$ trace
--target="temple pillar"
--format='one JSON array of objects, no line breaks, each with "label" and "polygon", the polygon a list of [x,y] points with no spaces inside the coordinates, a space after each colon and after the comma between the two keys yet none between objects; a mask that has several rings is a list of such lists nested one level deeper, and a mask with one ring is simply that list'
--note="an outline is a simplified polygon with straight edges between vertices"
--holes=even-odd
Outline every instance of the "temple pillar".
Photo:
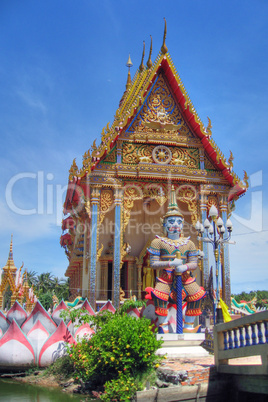
[{"label": "temple pillar", "polygon": [[[227,305],[229,307],[231,307],[231,292],[230,271],[230,267],[229,248],[229,244],[223,244],[222,247],[221,271],[222,287],[222,297],[224,301]],[[222,219],[224,223],[225,229],[226,227],[226,223],[228,218],[227,215],[227,202],[226,197],[222,197],[222,199],[220,203],[220,208]],[[227,230],[226,230],[223,236],[223,238],[227,238],[229,234]]]},{"label": "temple pillar", "polygon": [[121,255],[121,223],[122,201],[122,190],[117,188],[114,195],[115,211],[114,228],[115,226],[114,235],[114,244],[113,267],[113,290],[112,297],[114,308],[118,309],[120,305],[120,277]]},{"label": "temple pillar", "polygon": [[88,298],[89,296],[88,287],[89,281],[89,277],[88,260],[88,250],[87,237],[88,229],[87,231],[87,226],[85,223],[84,228],[83,247],[83,259],[82,278],[82,297],[84,297]]},{"label": "temple pillar", "polygon": [[[209,279],[209,256],[208,243],[202,242],[203,250],[204,254],[203,261],[203,271],[202,282],[202,286],[207,287]],[[201,219],[203,226],[204,224],[205,219],[207,219],[207,205],[206,200],[207,202],[207,197],[203,194],[201,194],[201,201],[200,203]]]},{"label": "temple pillar", "polygon": [[98,220],[99,209],[100,193],[100,188],[93,188],[91,196],[91,223],[90,246],[90,261],[89,284],[89,300],[92,307],[95,311],[96,303],[96,272],[97,256],[97,252]]},{"label": "temple pillar", "polygon": [[107,300],[108,288],[108,258],[101,258],[100,261],[100,294],[99,296],[100,300]]}]

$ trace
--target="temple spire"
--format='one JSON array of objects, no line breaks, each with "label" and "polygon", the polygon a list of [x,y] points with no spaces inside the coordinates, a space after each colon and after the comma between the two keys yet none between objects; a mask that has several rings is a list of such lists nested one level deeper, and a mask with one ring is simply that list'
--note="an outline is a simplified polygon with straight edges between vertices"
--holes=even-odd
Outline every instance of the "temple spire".
[{"label": "temple spire", "polygon": [[10,269],[14,271],[14,270],[18,270],[17,269],[15,266],[13,258],[13,235],[12,233],[11,238],[10,247],[8,259],[6,264],[3,268],[4,271],[6,271]]},{"label": "temple spire", "polygon": [[144,68],[144,64],[143,61],[144,63],[145,49],[145,41],[143,41],[143,50],[141,63],[139,67],[139,71],[141,72],[143,71],[145,67]]},{"label": "temple spire", "polygon": [[151,68],[153,64],[151,59],[152,51],[152,37],[150,34],[151,40],[150,49],[148,61],[147,62],[147,66],[149,70]]},{"label": "temple spire", "polygon": [[130,69],[133,65],[132,60],[131,62],[130,53],[128,59],[128,60],[126,64],[126,65],[128,68],[128,75],[127,79],[126,90],[128,90],[130,88],[131,84],[131,78]]},{"label": "temple spire", "polygon": [[167,31],[166,20],[164,17],[165,25],[163,39],[163,43],[161,49],[162,54],[166,54],[168,51],[168,49],[165,42],[166,40],[166,33]]}]

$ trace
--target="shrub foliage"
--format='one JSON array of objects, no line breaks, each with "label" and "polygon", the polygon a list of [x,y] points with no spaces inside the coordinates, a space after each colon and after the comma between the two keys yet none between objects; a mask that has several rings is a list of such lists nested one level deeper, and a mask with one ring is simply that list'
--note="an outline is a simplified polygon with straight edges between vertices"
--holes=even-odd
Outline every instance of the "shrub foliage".
[{"label": "shrub foliage", "polygon": [[[85,382],[91,382],[93,386],[105,385],[105,391],[102,395],[102,400],[113,400],[117,401],[129,400],[128,395],[135,392],[137,388],[137,381],[141,375],[154,369],[157,362],[160,358],[155,355],[156,350],[160,348],[162,341],[156,340],[150,321],[144,318],[138,319],[131,317],[124,313],[117,313],[113,315],[104,315],[104,320],[102,325],[98,322],[99,329],[94,336],[90,339],[83,338],[77,345],[72,345],[69,349],[68,353],[74,364],[77,379],[81,379]],[[116,399],[114,393],[117,395]]]}]

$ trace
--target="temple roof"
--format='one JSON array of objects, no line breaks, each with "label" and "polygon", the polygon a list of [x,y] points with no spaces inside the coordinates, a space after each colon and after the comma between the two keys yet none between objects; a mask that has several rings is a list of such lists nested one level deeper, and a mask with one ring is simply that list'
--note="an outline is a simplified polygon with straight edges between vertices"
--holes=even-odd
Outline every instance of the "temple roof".
[{"label": "temple roof", "polygon": [[[159,76],[163,76],[168,86],[177,105],[180,109],[184,120],[192,133],[202,144],[206,154],[218,171],[220,171],[232,188],[229,200],[234,197],[237,198],[245,192],[248,186],[246,172],[244,178],[245,184],[239,178],[233,171],[232,154],[227,162],[223,154],[212,138],[211,123],[209,118],[207,127],[205,127],[197,113],[174,65],[165,43],[166,35],[166,24],[165,26],[163,44],[159,53],[154,62],[151,61],[152,43],[150,49],[149,57],[145,68],[144,63],[144,49],[143,47],[142,61],[132,80],[130,78],[130,73],[128,70],[128,77],[125,91],[123,95],[111,126],[107,125],[102,131],[101,136],[101,142],[99,146],[96,145],[96,140],[93,142],[91,155],[90,150],[85,153],[83,157],[83,167],[79,170],[74,160],[70,173],[69,179],[82,177],[88,174],[95,169],[98,165],[110,152],[118,139],[130,126],[144,105],[150,91]],[[126,65],[130,68],[132,64],[130,57]],[[173,143],[176,144],[176,138]]]}]

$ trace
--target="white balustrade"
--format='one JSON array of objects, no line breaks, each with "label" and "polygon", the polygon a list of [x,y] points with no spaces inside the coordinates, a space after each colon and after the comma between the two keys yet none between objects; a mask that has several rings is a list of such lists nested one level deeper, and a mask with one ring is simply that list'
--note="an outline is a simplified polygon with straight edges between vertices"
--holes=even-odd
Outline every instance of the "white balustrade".
[{"label": "white balustrade", "polygon": [[[249,315],[223,324],[214,325],[214,346],[215,362],[218,372],[224,373],[241,374],[268,374],[268,310],[262,312]],[[250,357],[253,356],[261,356],[261,364],[250,364],[246,365],[240,364],[229,364],[230,360],[241,358]]]}]

